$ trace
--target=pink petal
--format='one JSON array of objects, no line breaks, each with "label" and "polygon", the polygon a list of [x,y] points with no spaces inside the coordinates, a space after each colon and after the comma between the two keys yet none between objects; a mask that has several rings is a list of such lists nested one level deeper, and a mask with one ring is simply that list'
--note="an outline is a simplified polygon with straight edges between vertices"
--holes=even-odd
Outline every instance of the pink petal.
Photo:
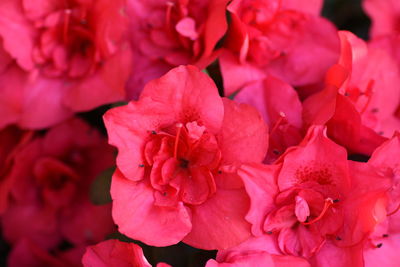
[{"label": "pink petal", "polygon": [[128,49],[121,49],[121,50],[105,61],[103,66],[92,75],[85,77],[72,85],[69,89],[64,103],[74,111],[84,111],[92,109],[101,105],[123,100],[125,97],[125,84],[129,77],[131,66],[131,51]]},{"label": "pink petal", "polygon": [[26,70],[31,70],[34,66],[31,55],[34,44],[35,31],[24,16],[22,12],[22,7],[20,6],[20,2],[11,0],[4,0],[0,2],[0,35],[3,40],[4,49],[9,52],[12,57],[16,59],[20,67]]},{"label": "pink petal", "polygon": [[281,6],[282,4],[282,8],[289,10],[295,10],[303,13],[307,13],[319,16],[322,9],[323,4],[323,0],[283,0]]},{"label": "pink petal", "polygon": [[153,190],[143,182],[133,182],[123,177],[122,173],[117,169],[113,177],[111,188],[111,195],[113,199],[113,208],[112,213],[114,221],[119,227],[119,231],[129,237],[153,246],[166,246],[178,243],[191,231],[192,227],[190,216],[187,209],[180,203],[175,207],[160,207],[154,205]]},{"label": "pink petal", "polygon": [[219,139],[220,148],[223,156],[223,164],[229,164],[237,162],[261,162],[265,157],[268,147],[268,127],[257,110],[249,105],[237,103],[225,98],[223,100],[225,113],[224,114],[224,119]]},{"label": "pink petal", "polygon": [[234,246],[247,239],[250,235],[250,225],[243,219],[249,208],[249,201],[247,196],[243,189],[231,190],[218,189],[215,195],[201,205],[192,207],[192,231],[182,241],[194,247],[202,249],[225,249]]},{"label": "pink petal", "polygon": [[151,267],[144,256],[141,247],[133,243],[127,243],[123,242],[113,239],[107,240],[97,244],[97,245],[87,247],[86,253],[82,256],[82,263],[84,267],[128,267],[132,266],[139,267]]},{"label": "pink petal", "polygon": [[232,53],[224,50],[221,54],[219,60],[224,83],[225,95],[228,96],[232,94],[246,86],[252,82],[262,80],[266,75],[264,71],[254,66],[249,63],[240,63],[238,58]]},{"label": "pink petal", "polygon": [[[327,138],[323,127],[314,127],[309,128],[307,135],[298,147],[293,147],[290,151],[288,150],[284,158],[283,166],[278,179],[278,183],[280,191],[287,189],[304,182],[314,180],[320,183],[331,183],[342,189],[348,188],[350,181],[348,176],[347,155],[346,150],[329,139]],[[333,166],[332,162],[336,162]]]},{"label": "pink petal", "polygon": [[275,208],[275,203],[274,199],[278,189],[276,183],[276,179],[278,166],[274,165],[250,164],[246,164],[241,166],[238,172],[239,175],[243,181],[247,192],[250,198],[251,204],[249,211],[246,216],[246,220],[252,224],[252,235],[259,236],[264,233],[263,227],[265,216]]},{"label": "pink petal", "polygon": [[156,102],[160,105],[164,105],[164,109],[175,116],[179,122],[188,122],[201,120],[206,128],[212,133],[217,133],[221,126],[224,112],[222,102],[217,89],[213,81],[205,74],[193,66],[181,66],[172,70],[162,77],[147,84],[142,93],[140,99],[149,98]]},{"label": "pink petal", "polygon": [[189,17],[185,17],[178,22],[175,27],[177,31],[177,32],[186,37],[192,39],[190,40],[194,40],[198,38],[198,33],[196,30],[195,20]]},{"label": "pink petal", "polygon": [[375,247],[369,248],[364,249],[364,258],[366,267],[377,267],[381,266],[390,267],[396,267],[400,261],[400,255],[398,251],[400,244],[400,234],[391,234],[388,238],[382,239],[382,246],[378,248],[379,247]]},{"label": "pink petal", "polygon": [[358,267],[362,267],[366,265],[364,265],[362,243],[358,245],[350,247],[338,247],[334,245],[328,240],[322,247],[316,255],[310,261],[312,264],[312,266],[331,267],[346,267],[350,266]]},{"label": "pink petal", "polygon": [[23,127],[37,129],[48,127],[64,120],[72,115],[72,113],[62,102],[64,99],[67,89],[62,80],[50,79],[39,77],[27,82],[24,93],[23,112],[20,121],[20,125]]},{"label": "pink petal", "polygon": [[[227,0],[213,0],[209,2],[207,19],[204,24],[204,50],[203,57],[207,57],[210,56],[216,45],[227,31],[226,10],[226,6],[229,1]],[[215,27],[216,24],[219,27]]]}]

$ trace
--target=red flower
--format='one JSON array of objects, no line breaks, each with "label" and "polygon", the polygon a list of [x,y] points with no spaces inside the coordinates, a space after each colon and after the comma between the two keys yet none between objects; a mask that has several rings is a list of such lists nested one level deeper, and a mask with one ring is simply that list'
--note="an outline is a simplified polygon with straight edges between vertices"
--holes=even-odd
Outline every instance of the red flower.
[{"label": "red flower", "polygon": [[227,26],[225,11],[228,0],[202,0],[204,1],[190,0],[185,1],[179,0],[173,0],[169,1],[161,0],[128,0],[128,14],[131,19],[131,41],[134,48],[134,62],[132,75],[128,87],[130,95],[129,99],[136,99],[146,83],[153,79],[158,78],[174,67],[181,65],[190,64],[203,68],[212,62],[216,56],[215,48],[218,42],[226,32]]},{"label": "red flower", "polygon": [[[229,4],[228,9],[231,19],[225,46],[229,51],[220,56],[221,69],[227,96],[249,83],[271,74],[294,86],[303,86],[321,82],[326,71],[337,59],[339,51],[339,44],[335,27],[328,21],[318,16],[322,1],[305,1],[301,4],[288,1],[235,0]],[[235,73],[242,73],[236,76]]]},{"label": "red flower", "polygon": [[400,119],[396,117],[396,110],[400,103],[400,90],[396,87],[400,82],[399,70],[395,62],[384,51],[367,47],[366,43],[349,32],[340,32],[342,43],[341,57],[338,63],[328,71],[326,81],[326,88],[322,91],[309,97],[303,104],[303,117],[308,125],[315,124],[328,124],[328,135],[351,151],[369,155],[386,139],[379,135],[388,137],[392,135],[394,130],[400,128]]},{"label": "red flower", "polygon": [[14,177],[10,173],[13,169],[16,154],[32,139],[33,135],[33,131],[24,131],[14,126],[10,126],[0,131],[0,162],[2,162],[0,169],[0,214],[4,212],[8,205],[8,201],[9,193],[12,188],[14,181]]},{"label": "red flower", "polygon": [[24,127],[35,128],[41,128],[53,125],[63,120],[77,111],[85,111],[106,103],[124,99],[125,95],[124,87],[130,73],[131,55],[126,36],[127,19],[123,12],[124,8],[124,0],[112,1],[103,0],[97,1],[80,1],[76,0],[60,1],[44,0],[40,1],[16,0],[5,0],[0,3],[0,36],[2,40],[0,44],[0,58],[5,60],[0,65],[0,83],[2,87],[0,102],[4,104],[0,110],[1,114],[0,127],[12,123],[17,123]]},{"label": "red flower", "polygon": [[[238,174],[242,177],[248,193],[251,198],[251,208],[246,218],[252,225],[252,233],[256,236],[267,235],[271,236],[266,247],[271,246],[276,248],[284,255],[303,256],[316,266],[362,266],[362,244],[378,222],[376,211],[384,208],[381,200],[389,186],[388,180],[376,174],[370,164],[348,161],[345,149],[330,141],[325,135],[323,127],[311,127],[306,137],[299,146],[290,148],[286,152],[275,165],[244,164],[239,170]],[[331,265],[326,264],[329,259]]]},{"label": "red flower", "polygon": [[[370,164],[376,169],[378,173],[391,180],[391,187],[387,195],[388,200],[384,211],[380,211],[384,215],[380,223],[375,229],[374,233],[370,237],[370,242],[366,243],[364,255],[366,262],[366,266],[396,266],[399,261],[400,263],[400,257],[398,250],[400,243],[400,169],[400,160],[398,156],[400,152],[400,134],[397,132],[392,138],[375,150],[368,162]],[[386,200],[383,198],[382,202]]]},{"label": "red flower", "polygon": [[130,266],[141,267],[152,267],[147,261],[144,256],[141,247],[133,243],[129,243],[123,242],[113,239],[105,241],[93,246],[88,247],[82,259],[82,263],[84,267],[97,267],[101,266],[114,267],[126,267]]},{"label": "red flower", "polygon": [[238,177],[223,172],[225,166],[246,162],[261,162],[265,155],[268,141],[267,127],[255,109],[247,105],[235,103],[227,99],[221,99],[215,86],[210,78],[195,68],[190,66],[175,68],[160,79],[150,82],[145,88],[138,102],[132,102],[125,106],[109,110],[104,117],[110,142],[118,148],[117,169],[113,178],[111,192],[113,200],[113,217],[121,232],[134,239],[156,246],[165,246],[182,241],[195,247],[206,249],[226,248],[245,240],[249,235],[249,224],[243,219],[248,209],[248,198]]},{"label": "red flower", "polygon": [[10,194],[9,205],[2,218],[2,228],[4,238],[13,245],[24,239],[29,239],[37,246],[45,250],[57,250],[58,245],[67,242],[75,247],[84,246],[100,241],[113,230],[110,205],[102,206],[95,206],[89,202],[88,191],[94,178],[105,168],[112,166],[114,158],[112,149],[100,135],[99,133],[80,120],[74,119],[50,129],[43,137],[37,137],[27,144],[17,152],[14,158],[14,163],[6,178],[14,181]]}]

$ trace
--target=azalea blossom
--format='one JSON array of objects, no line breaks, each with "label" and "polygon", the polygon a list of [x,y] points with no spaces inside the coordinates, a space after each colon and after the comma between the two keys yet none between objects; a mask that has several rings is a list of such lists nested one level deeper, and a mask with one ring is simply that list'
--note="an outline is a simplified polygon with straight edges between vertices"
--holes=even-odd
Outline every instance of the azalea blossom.
[{"label": "azalea blossom", "polygon": [[210,64],[217,56],[217,44],[226,32],[227,26],[225,11],[228,0],[190,0],[186,1],[178,0],[167,1],[163,0],[128,0],[128,14],[130,18],[131,32],[130,36],[133,49],[133,71],[128,85],[129,99],[137,99],[145,84],[153,79],[158,78],[174,67],[181,65],[190,64],[203,68]]},{"label": "azalea blossom", "polygon": [[242,178],[251,199],[251,208],[245,219],[252,223],[252,233],[256,236],[267,235],[271,238],[266,238],[264,247],[267,252],[275,254],[298,256],[308,259],[312,266],[363,266],[363,245],[377,224],[385,217],[385,207],[383,199],[390,186],[388,179],[375,173],[373,168],[368,164],[348,161],[345,149],[336,144],[327,138],[322,127],[311,127],[307,135],[299,146],[289,148],[283,156],[273,165],[245,164],[239,168],[238,173]]},{"label": "azalea blossom", "polygon": [[400,180],[400,161],[397,156],[400,152],[400,134],[397,132],[392,138],[375,150],[368,162],[370,164],[376,169],[378,173],[391,180],[391,187],[387,194],[386,207],[386,217],[381,220],[380,224],[375,227],[375,231],[371,235],[369,241],[365,246],[364,254],[366,266],[396,266],[399,261],[400,263],[400,257],[398,253],[400,232],[400,190],[399,186]]},{"label": "azalea blossom", "polygon": [[342,49],[340,61],[330,69],[326,76],[326,85],[325,89],[307,98],[303,103],[303,117],[307,125],[316,124],[327,124],[329,136],[353,152],[369,155],[390,136],[400,127],[400,120],[396,114],[400,99],[400,92],[396,86],[400,82],[399,69],[391,57],[384,51],[368,47],[366,43],[349,32],[339,32],[342,42]]},{"label": "azalea blossom", "polygon": [[249,208],[249,201],[239,177],[228,172],[230,166],[244,162],[261,162],[267,150],[268,140],[267,127],[258,112],[250,106],[219,98],[216,86],[209,77],[192,66],[182,67],[172,70],[164,76],[149,83],[145,88],[138,102],[131,102],[127,105],[109,110],[104,117],[110,143],[118,148],[117,169],[113,177],[111,191],[113,202],[113,217],[121,232],[130,237],[150,245],[163,246],[174,244],[182,240],[192,246],[204,249],[221,249],[236,245],[250,236],[250,225],[243,219]]},{"label": "azalea blossom", "polygon": [[[96,206],[89,201],[89,190],[92,183],[98,174],[106,168],[112,166],[114,159],[113,150],[99,133],[81,120],[74,118],[52,128],[44,136],[36,136],[17,151],[13,159],[13,163],[5,178],[13,181],[8,196],[8,204],[1,221],[3,238],[17,250],[22,250],[29,254],[38,251],[51,251],[55,253],[64,253],[58,248],[66,242],[70,247],[83,250],[85,246],[101,241],[115,229],[112,221],[110,205]],[[82,254],[75,253],[75,258],[80,259]],[[18,248],[23,239],[25,244]]]},{"label": "azalea blossom", "polygon": [[30,142],[34,135],[33,131],[24,131],[14,126],[10,126],[0,131],[0,162],[2,162],[0,169],[0,214],[4,212],[7,208],[9,199],[9,193],[13,186],[14,178],[10,173],[13,169],[13,165],[15,164],[15,157],[22,148]]},{"label": "azalea blossom", "polygon": [[86,111],[107,103],[123,100],[125,96],[125,84],[129,76],[131,64],[131,50],[126,37],[128,21],[124,12],[125,6],[125,0],[111,1],[106,0],[94,1],[80,1],[76,0],[56,1],[5,0],[0,3],[0,82],[2,86],[0,97],[0,128],[12,123],[16,123],[25,128],[45,128],[60,122],[78,111]]},{"label": "azalea blossom", "polygon": [[298,2],[283,0],[264,1],[258,0],[234,0],[229,4],[228,9],[231,19],[225,44],[226,49],[220,57],[221,70],[224,80],[225,93],[229,95],[255,81],[261,80],[270,74],[294,86],[306,86],[319,83],[323,80],[324,74],[333,63],[337,60],[339,52],[339,41],[337,37],[335,27],[327,20],[319,16],[322,1],[304,1]]}]

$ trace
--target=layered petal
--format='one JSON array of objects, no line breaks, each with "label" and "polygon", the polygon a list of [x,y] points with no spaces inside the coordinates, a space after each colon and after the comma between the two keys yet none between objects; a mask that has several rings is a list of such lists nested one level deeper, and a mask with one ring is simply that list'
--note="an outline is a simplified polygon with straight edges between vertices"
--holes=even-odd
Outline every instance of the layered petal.
[{"label": "layered petal", "polygon": [[195,206],[191,208],[192,222],[193,226],[191,232],[182,240],[186,243],[194,247],[204,249],[226,249],[236,245],[250,237],[250,224],[243,219],[247,212],[249,204],[249,200],[247,195],[243,189],[231,189],[233,190],[218,189],[217,193],[206,202],[199,206]]},{"label": "layered petal", "polygon": [[268,127],[259,114],[254,108],[249,105],[243,104],[238,104],[228,99],[223,99],[224,107],[224,119],[219,137],[219,143],[223,156],[223,164],[231,164],[235,162],[259,162],[263,160],[268,148]]},{"label": "layered petal", "polygon": [[[149,245],[164,246],[177,243],[181,240],[192,230],[191,215],[187,208],[181,202],[175,207],[160,207],[154,205],[153,190],[143,182],[134,182],[127,179],[123,176],[121,172],[117,170],[114,174],[111,189],[111,195],[113,199],[113,208],[112,212],[114,220],[119,227],[120,232],[132,238],[142,241]],[[153,238],[157,235],[157,239]]]},{"label": "layered petal", "polygon": [[116,240],[112,239],[110,240],[104,241],[94,246],[91,246],[87,248],[86,252],[83,256],[82,261],[83,266],[88,267],[119,267],[117,266],[126,267],[130,266],[147,267],[151,267],[144,256],[141,248],[137,245],[133,243],[126,243]]}]

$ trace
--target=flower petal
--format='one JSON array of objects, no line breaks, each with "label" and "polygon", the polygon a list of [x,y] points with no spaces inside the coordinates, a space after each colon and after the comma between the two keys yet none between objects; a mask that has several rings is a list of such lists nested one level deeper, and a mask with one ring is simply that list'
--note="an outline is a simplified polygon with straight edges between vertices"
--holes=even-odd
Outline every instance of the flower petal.
[{"label": "flower petal", "polygon": [[120,232],[131,238],[138,240],[152,246],[166,246],[178,243],[189,233],[192,227],[190,216],[187,209],[180,203],[175,207],[160,207],[154,205],[153,191],[149,186],[142,182],[134,182],[124,178],[121,172],[117,169],[113,176],[111,188],[111,195],[113,199],[113,208],[112,213],[114,221],[119,227]]}]

